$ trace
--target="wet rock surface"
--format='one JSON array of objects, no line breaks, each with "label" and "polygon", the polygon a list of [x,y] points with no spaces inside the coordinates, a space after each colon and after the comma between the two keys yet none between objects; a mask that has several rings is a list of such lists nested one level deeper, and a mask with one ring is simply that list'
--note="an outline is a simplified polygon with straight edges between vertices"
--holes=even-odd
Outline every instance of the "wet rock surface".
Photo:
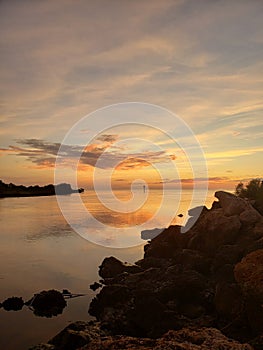
[{"label": "wet rock surface", "polygon": [[[179,226],[171,226],[162,232],[145,246],[144,258],[133,265],[127,265],[112,257],[105,259],[100,267],[99,273],[102,278],[103,287],[90,304],[90,314],[96,317],[101,329],[108,334],[106,338],[93,340],[84,349],[224,349],[254,349],[258,350],[263,348],[263,308],[263,217],[245,200],[228,193],[222,191],[215,193],[219,201],[214,203],[211,209],[201,208],[201,216],[194,218],[196,211],[191,209],[192,218],[197,222],[184,234]],[[250,342],[251,346],[241,344]]]},{"label": "wet rock surface", "polygon": [[212,328],[203,328],[198,330],[190,329],[183,329],[179,331],[170,331],[161,338],[156,340],[150,339],[142,339],[118,336],[114,337],[108,337],[100,342],[92,342],[80,350],[104,350],[108,349],[115,350],[129,350],[133,349],[144,350],[169,350],[173,349],[182,350],[221,350],[225,349],[240,350],[251,350],[252,348],[247,344],[239,344],[238,342],[228,339],[217,330]]},{"label": "wet rock surface", "polygon": [[[31,350],[173,350],[222,350],[253,350],[252,346],[246,343],[242,344],[225,336],[218,330],[214,328],[184,328],[178,331],[171,330],[158,339],[144,338],[139,338],[122,335],[113,336],[102,332],[100,327],[90,323],[81,322],[76,322],[67,327],[47,344],[40,344],[29,349]],[[76,336],[75,338],[70,332],[73,328]],[[58,345],[52,344],[58,342]]]},{"label": "wet rock surface", "polygon": [[74,323],[73,323],[68,326],[53,338],[49,341],[49,345],[51,345],[57,350],[74,350],[79,348],[88,343],[98,339],[107,335],[99,326],[99,325],[93,322],[87,322],[79,321]]},{"label": "wet rock surface", "polygon": [[240,287],[243,292],[244,297],[245,309],[249,324],[251,328],[256,335],[263,333],[263,249],[260,249],[250,253],[245,257],[236,265],[234,270],[235,278]]}]

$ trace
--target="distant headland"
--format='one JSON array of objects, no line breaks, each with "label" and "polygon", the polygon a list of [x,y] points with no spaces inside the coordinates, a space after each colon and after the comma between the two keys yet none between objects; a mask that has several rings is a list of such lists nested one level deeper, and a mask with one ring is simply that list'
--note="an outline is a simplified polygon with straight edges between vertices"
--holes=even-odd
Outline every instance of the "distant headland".
[{"label": "distant headland", "polygon": [[62,195],[66,195],[74,193],[80,193],[85,192],[83,188],[76,189],[72,189],[70,184],[64,183],[56,185],[51,184],[44,186],[37,186],[39,185],[32,186],[14,185],[13,183],[7,184],[0,180],[0,198],[9,197],[22,197],[41,196]]}]

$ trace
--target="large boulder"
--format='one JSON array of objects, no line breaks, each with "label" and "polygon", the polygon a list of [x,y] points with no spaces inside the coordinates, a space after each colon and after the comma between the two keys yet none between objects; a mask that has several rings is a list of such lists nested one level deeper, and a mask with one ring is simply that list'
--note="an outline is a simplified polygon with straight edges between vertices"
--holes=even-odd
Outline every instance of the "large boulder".
[{"label": "large boulder", "polygon": [[249,202],[228,192],[222,191],[219,191],[215,192],[215,197],[219,199],[220,206],[223,208],[224,214],[224,215],[229,216],[238,215],[242,213],[244,211],[248,209],[253,208],[252,207]]},{"label": "large boulder", "polygon": [[192,236],[188,243],[188,248],[202,251],[208,254],[213,254],[220,246],[228,244],[234,244],[238,236],[241,225],[238,215],[232,216],[231,217],[225,216],[223,209],[219,208],[214,210],[209,211],[200,218],[196,226],[192,228]]},{"label": "large boulder", "polygon": [[103,318],[104,309],[110,307],[118,307],[119,304],[121,306],[120,307],[128,301],[130,297],[130,293],[128,288],[127,287],[122,285],[115,284],[113,285],[105,286],[100,292],[92,301],[90,305],[89,312],[92,316],[96,316],[99,320]]},{"label": "large boulder", "polygon": [[151,241],[152,242],[144,247],[145,251],[145,258],[151,257],[168,259],[174,256],[176,250],[179,249],[186,248],[188,237],[187,235],[181,232],[181,226],[171,226],[163,231]]},{"label": "large boulder", "polygon": [[220,270],[224,265],[228,264],[233,265],[240,261],[241,260],[244,249],[240,247],[240,246],[236,244],[231,244],[233,245],[224,245],[219,247],[215,253],[213,257],[212,264],[211,268],[212,272],[216,272],[219,268]]},{"label": "large boulder", "polygon": [[177,250],[176,252],[173,259],[173,263],[183,265],[183,266],[188,268],[199,272],[203,274],[207,274],[209,272],[211,263],[211,259],[208,258],[203,255],[200,251],[188,249]]},{"label": "large boulder", "polygon": [[260,222],[260,225],[263,226],[263,218],[256,209],[255,209],[251,206],[252,207],[248,208],[247,209],[240,213],[239,217],[242,224],[247,225],[253,225],[259,222]]},{"label": "large boulder", "polygon": [[236,281],[240,284],[241,287],[245,294],[253,296],[263,302],[263,249],[259,249],[250,253],[242,259],[242,261],[237,264],[234,271]]},{"label": "large boulder", "polygon": [[239,215],[240,221],[245,225],[253,225],[261,221],[261,226],[263,223],[263,218],[259,211],[254,208],[249,200],[238,197],[233,194],[223,191],[216,191],[215,195],[219,200],[219,204],[223,209],[224,215],[228,216]]},{"label": "large boulder", "polygon": [[196,271],[188,269],[179,265],[171,266],[165,271],[162,271],[160,274],[159,280],[153,281],[152,286],[153,290],[159,299],[164,302],[168,302],[170,300],[175,300],[182,304],[193,303],[201,303],[203,299],[203,293],[208,287],[206,279],[204,276]]},{"label": "large boulder", "polygon": [[[48,342],[51,349],[60,350],[73,350],[78,349],[84,345],[92,341],[98,341],[99,338],[104,336],[107,334],[94,322],[90,322],[78,321],[69,325]],[[37,350],[37,348],[33,348],[32,350]]]},{"label": "large boulder", "polygon": [[237,282],[240,286],[243,292],[245,299],[245,305],[249,322],[251,327],[255,334],[260,334],[263,330],[263,249],[259,249],[250,253],[245,257],[236,265],[234,270],[235,278]]}]

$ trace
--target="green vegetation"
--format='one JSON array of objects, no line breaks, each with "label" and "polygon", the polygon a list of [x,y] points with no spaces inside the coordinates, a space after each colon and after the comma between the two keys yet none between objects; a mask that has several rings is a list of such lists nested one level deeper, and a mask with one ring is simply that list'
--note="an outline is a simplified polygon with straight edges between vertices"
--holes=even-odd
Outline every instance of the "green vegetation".
[{"label": "green vegetation", "polygon": [[236,187],[235,194],[236,192],[236,195],[242,198],[245,198],[257,200],[263,197],[263,182],[262,180],[257,178],[258,179],[252,179],[244,188],[244,184],[240,182]]},{"label": "green vegetation", "polygon": [[263,180],[258,178],[255,179],[252,179],[245,187],[243,183],[240,182],[236,187],[235,192],[235,193],[238,197],[245,198],[254,201],[253,207],[254,206],[263,216]]}]

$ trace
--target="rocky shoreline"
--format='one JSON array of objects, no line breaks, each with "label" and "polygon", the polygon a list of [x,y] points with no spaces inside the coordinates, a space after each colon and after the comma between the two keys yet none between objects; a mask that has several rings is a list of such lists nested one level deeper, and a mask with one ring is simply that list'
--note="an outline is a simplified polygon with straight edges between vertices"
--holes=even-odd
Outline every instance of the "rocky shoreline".
[{"label": "rocky shoreline", "polygon": [[[90,314],[96,317],[97,322],[76,322],[68,326],[46,344],[41,344],[32,348],[57,350],[64,349],[94,349],[190,349],[227,349],[258,350],[263,348],[263,216],[253,207],[253,203],[220,190],[215,195],[218,199],[209,211],[205,206],[193,227],[183,234],[180,226],[171,226],[154,238],[145,247],[144,258],[133,265],[125,264],[113,257],[105,258],[99,270],[103,287],[90,304]],[[190,210],[188,214],[194,218],[195,210]]]}]

